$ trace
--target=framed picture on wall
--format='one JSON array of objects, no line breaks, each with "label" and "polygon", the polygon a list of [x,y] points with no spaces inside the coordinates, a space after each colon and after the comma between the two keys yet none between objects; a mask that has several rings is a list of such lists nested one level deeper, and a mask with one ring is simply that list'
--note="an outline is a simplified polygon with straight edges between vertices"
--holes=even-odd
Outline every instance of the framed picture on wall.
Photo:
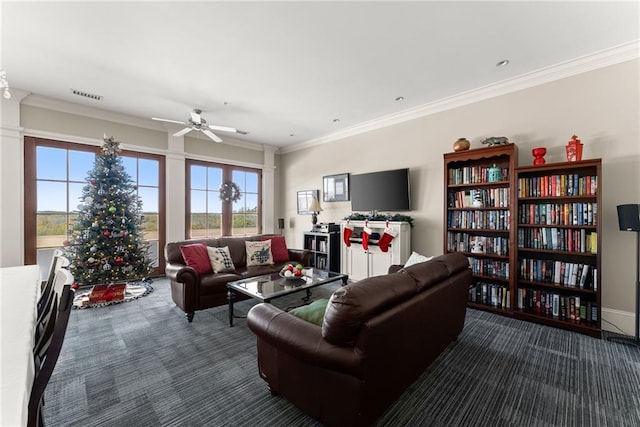
[{"label": "framed picture on wall", "polygon": [[328,202],[346,201],[350,200],[349,195],[349,176],[348,172],[343,174],[339,174],[326,176],[323,177],[323,201]]},{"label": "framed picture on wall", "polygon": [[307,190],[303,191],[297,191],[297,208],[298,214],[312,214],[311,205],[313,198],[319,199],[319,190]]}]

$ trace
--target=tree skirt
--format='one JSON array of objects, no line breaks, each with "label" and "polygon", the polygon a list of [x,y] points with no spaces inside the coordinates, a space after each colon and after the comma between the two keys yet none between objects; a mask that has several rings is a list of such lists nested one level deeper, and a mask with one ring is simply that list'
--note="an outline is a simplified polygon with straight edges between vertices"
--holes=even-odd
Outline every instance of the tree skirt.
[{"label": "tree skirt", "polygon": [[154,290],[150,283],[152,282],[148,279],[147,281],[127,283],[126,282],[123,294],[120,298],[115,298],[109,301],[92,301],[91,295],[93,288],[86,290],[80,290],[76,291],[74,299],[73,308],[80,309],[95,307],[102,307],[125,302],[129,302],[147,295]]}]

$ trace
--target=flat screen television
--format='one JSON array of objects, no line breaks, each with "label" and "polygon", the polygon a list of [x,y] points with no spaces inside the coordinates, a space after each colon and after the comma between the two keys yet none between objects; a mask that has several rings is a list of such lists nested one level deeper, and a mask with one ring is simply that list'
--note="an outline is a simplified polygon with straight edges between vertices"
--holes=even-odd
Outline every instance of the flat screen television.
[{"label": "flat screen television", "polygon": [[353,211],[406,211],[411,210],[410,201],[410,189],[409,168],[403,169],[391,170],[360,174],[352,174],[350,178],[351,205]]}]

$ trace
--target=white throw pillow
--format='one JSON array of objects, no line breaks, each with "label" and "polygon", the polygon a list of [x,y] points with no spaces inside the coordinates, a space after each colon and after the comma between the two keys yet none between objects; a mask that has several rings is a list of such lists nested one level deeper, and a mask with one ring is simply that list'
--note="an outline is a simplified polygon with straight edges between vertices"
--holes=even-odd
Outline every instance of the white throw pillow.
[{"label": "white throw pillow", "polygon": [[418,254],[417,252],[413,251],[406,263],[404,265],[405,268],[410,266],[411,265],[419,263],[428,261],[435,257],[432,256],[428,257]]},{"label": "white throw pillow", "polygon": [[235,271],[235,267],[229,251],[228,247],[207,247],[208,256],[210,260],[212,268],[214,273],[231,272]]},{"label": "white throw pillow", "polygon": [[246,252],[247,262],[246,260],[247,266],[266,265],[270,265],[274,264],[273,258],[271,250],[271,240],[267,240],[263,241],[245,241]]}]

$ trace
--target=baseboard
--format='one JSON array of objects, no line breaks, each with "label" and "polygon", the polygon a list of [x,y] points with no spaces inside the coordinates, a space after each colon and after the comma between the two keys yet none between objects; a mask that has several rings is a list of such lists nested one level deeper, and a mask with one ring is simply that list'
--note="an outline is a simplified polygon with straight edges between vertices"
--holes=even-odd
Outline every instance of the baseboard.
[{"label": "baseboard", "polygon": [[619,327],[626,335],[635,336],[635,313],[606,308],[602,308],[602,330],[618,333],[621,333]]}]

